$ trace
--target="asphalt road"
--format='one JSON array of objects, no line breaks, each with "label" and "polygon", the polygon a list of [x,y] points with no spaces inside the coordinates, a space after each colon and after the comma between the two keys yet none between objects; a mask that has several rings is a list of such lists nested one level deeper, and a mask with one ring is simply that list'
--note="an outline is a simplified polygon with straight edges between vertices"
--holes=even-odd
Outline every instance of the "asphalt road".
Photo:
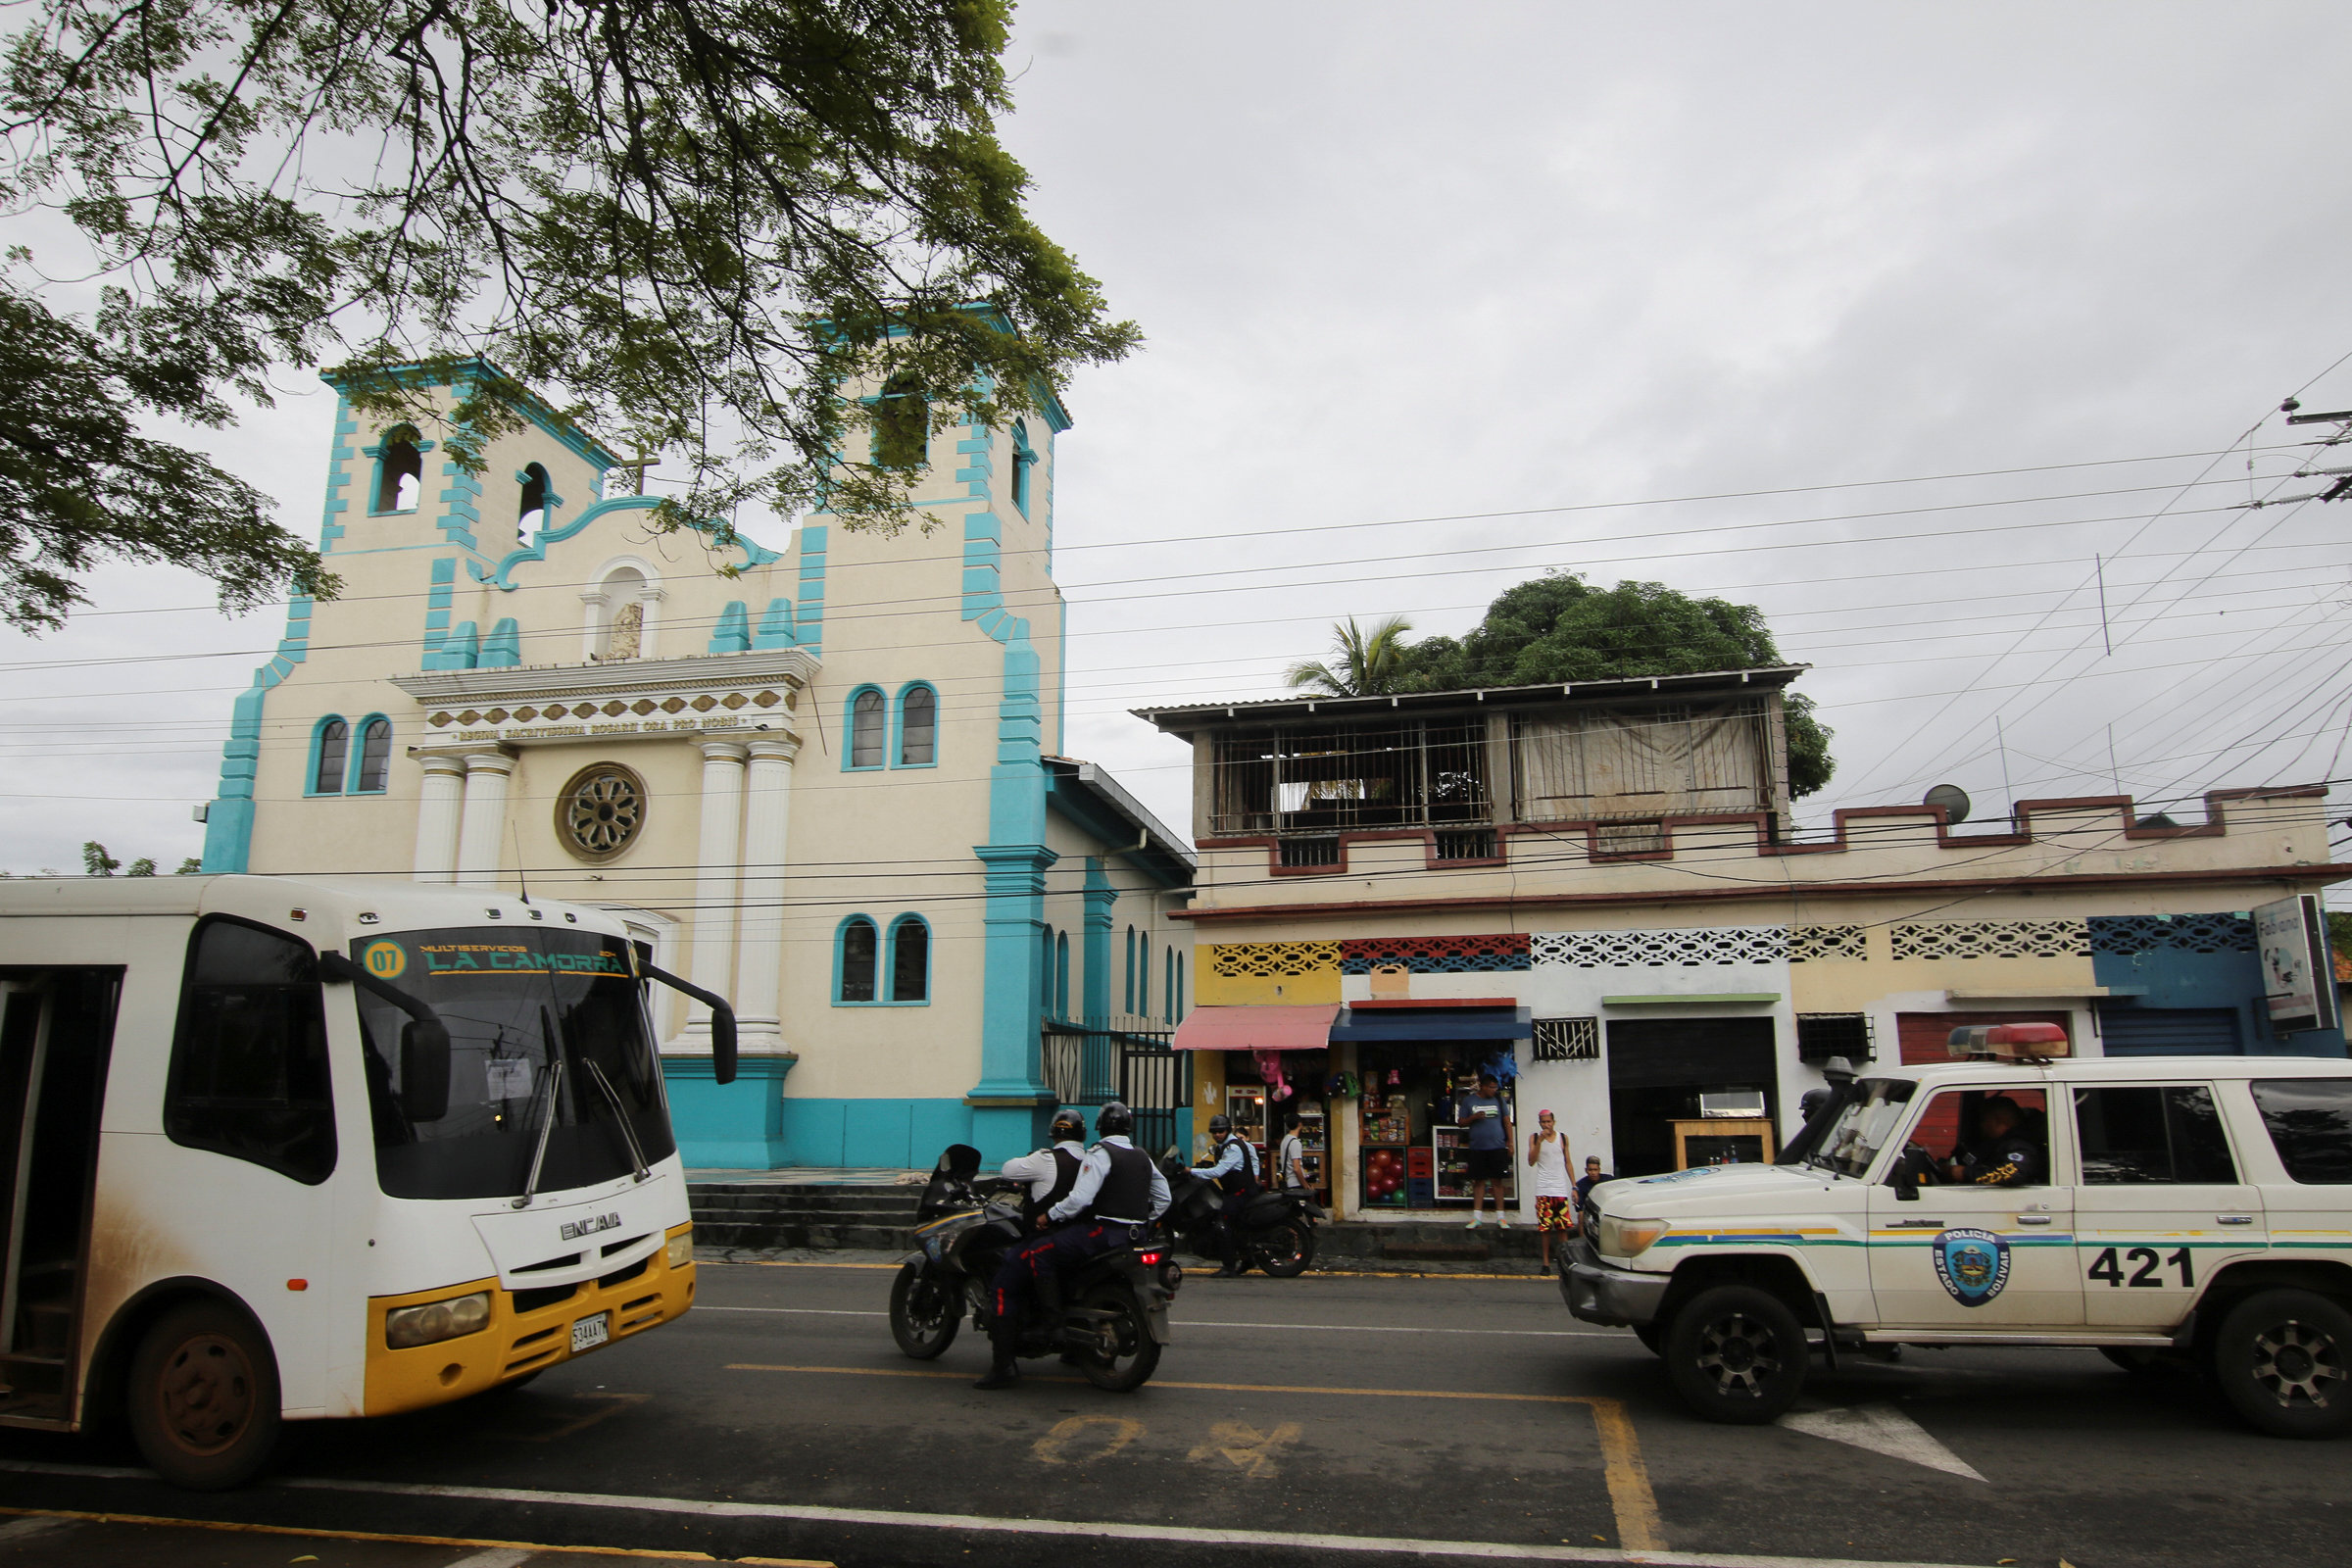
[{"label": "asphalt road", "polygon": [[349,1564],[353,1568],[490,1568],[673,1556],[868,1565],[1391,1563],[1449,1556],[1505,1560],[2124,1565],[2341,1563],[2352,1550],[2352,1443],[2296,1445],[2250,1434],[2194,1380],[2129,1376],[2088,1351],[1910,1351],[1903,1362],[1818,1370],[1792,1425],[1753,1429],[1705,1426],[1675,1404],[1656,1362],[1627,1335],[1576,1324],[1545,1280],[1447,1278],[1188,1279],[1158,1377],[1136,1395],[1105,1395],[1041,1361],[1018,1391],[974,1392],[987,1348],[968,1332],[939,1362],[913,1363],[895,1350],[883,1314],[890,1273],[857,1267],[705,1265],[698,1309],[680,1323],[552,1372],[527,1390],[389,1421],[293,1427],[271,1482],[227,1496],[178,1494],[82,1441],[0,1435],[0,1563]]}]

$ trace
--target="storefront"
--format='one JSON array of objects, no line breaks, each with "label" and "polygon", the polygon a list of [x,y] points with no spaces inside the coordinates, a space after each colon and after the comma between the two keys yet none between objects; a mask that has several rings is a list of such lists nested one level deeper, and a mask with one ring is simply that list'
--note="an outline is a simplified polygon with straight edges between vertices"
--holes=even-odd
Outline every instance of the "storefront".
[{"label": "storefront", "polygon": [[1769,1160],[1778,1148],[1779,1095],[1774,1020],[1769,1016],[1614,1018],[1606,1024],[1610,1122],[1617,1176],[1636,1176],[1674,1171],[1690,1164]]},{"label": "storefront", "polygon": [[[1489,1072],[1501,1086],[1514,1150],[1524,1137],[1515,1102],[1518,1044],[1532,1033],[1527,1009],[1505,999],[1475,999],[1458,1004],[1375,1001],[1352,1004],[1330,1032],[1335,1054],[1342,1063],[1343,1089],[1353,1090],[1352,1153],[1342,1178],[1351,1212],[1387,1217],[1397,1213],[1466,1211],[1474,1197],[1467,1175],[1467,1129],[1460,1123],[1460,1104]],[[1513,1157],[1503,1193],[1505,1206],[1517,1204],[1519,1159]]]},{"label": "storefront", "polygon": [[1274,1161],[1289,1114],[1298,1114],[1309,1189],[1327,1208],[1332,1200],[1332,1142],[1329,1087],[1333,1073],[1330,1032],[1340,1010],[1336,1004],[1288,1006],[1207,1006],[1195,1008],[1178,1028],[1174,1041],[1177,1050],[1194,1052],[1194,1160],[1208,1153],[1207,1121],[1213,1114],[1227,1114],[1236,1129],[1258,1149],[1262,1170],[1270,1183],[1276,1180]]}]

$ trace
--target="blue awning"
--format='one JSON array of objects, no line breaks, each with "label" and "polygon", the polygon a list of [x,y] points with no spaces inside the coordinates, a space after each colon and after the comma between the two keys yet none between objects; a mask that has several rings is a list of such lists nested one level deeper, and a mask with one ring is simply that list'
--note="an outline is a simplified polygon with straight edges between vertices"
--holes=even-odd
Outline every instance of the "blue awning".
[{"label": "blue awning", "polygon": [[1514,1041],[1533,1038],[1530,1008],[1509,1007],[1357,1010],[1346,1009],[1330,1031],[1331,1041],[1381,1042]]}]

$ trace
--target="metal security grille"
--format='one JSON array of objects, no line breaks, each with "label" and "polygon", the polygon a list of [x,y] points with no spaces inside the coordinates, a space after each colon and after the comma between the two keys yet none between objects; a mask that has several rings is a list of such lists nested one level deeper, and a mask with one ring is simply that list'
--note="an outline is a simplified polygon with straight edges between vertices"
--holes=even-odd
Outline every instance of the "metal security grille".
[{"label": "metal security grille", "polygon": [[1869,1014],[1857,1013],[1816,1013],[1795,1015],[1797,1054],[1801,1059],[1811,1062],[1825,1061],[1834,1056],[1842,1056],[1857,1066],[1875,1056],[1875,1036]]},{"label": "metal security grille", "polygon": [[1440,862],[1496,858],[1499,854],[1497,836],[1492,828],[1466,830],[1441,831],[1435,834],[1435,859]]},{"label": "metal security grille", "polygon": [[1191,1054],[1173,1050],[1172,1031],[1122,1031],[1118,1038],[1117,1060],[1118,1097],[1133,1110],[1136,1120],[1135,1147],[1156,1155],[1180,1144],[1178,1117],[1189,1108],[1192,1093]]},{"label": "metal security grille", "polygon": [[1600,1035],[1597,1017],[1533,1019],[1533,1060],[1541,1061],[1598,1060]]},{"label": "metal security grille", "polygon": [[1462,722],[1431,723],[1413,721],[1368,726],[1327,724],[1221,735],[1214,747],[1211,832],[1219,835],[1315,833],[1486,822],[1493,818],[1487,776],[1487,725],[1483,717]]},{"label": "metal security grille", "polygon": [[1286,867],[1337,867],[1341,861],[1341,841],[1335,835],[1282,839],[1279,845],[1279,863]]}]

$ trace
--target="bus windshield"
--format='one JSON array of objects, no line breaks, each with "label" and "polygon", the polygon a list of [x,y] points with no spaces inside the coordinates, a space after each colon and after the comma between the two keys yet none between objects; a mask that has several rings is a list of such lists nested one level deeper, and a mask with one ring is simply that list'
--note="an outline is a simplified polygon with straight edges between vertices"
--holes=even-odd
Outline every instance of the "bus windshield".
[{"label": "bus windshield", "polygon": [[1908,1079],[1874,1079],[1853,1086],[1853,1097],[1841,1109],[1807,1159],[1807,1165],[1853,1177],[1864,1176],[1886,1141],[1896,1129],[1917,1084]]},{"label": "bus windshield", "polygon": [[636,1164],[613,1101],[649,1165],[674,1152],[658,1059],[645,1021],[632,949],[624,939],[577,930],[494,928],[415,931],[355,941],[351,956],[373,975],[432,1008],[448,1028],[453,1049],[447,1112],[433,1120],[412,1120],[400,1101],[403,1011],[363,987],[358,989],[379,1186],[390,1197],[421,1199],[508,1198],[526,1191],[542,1126],[552,1121],[535,1190],[549,1193],[630,1175]]}]

